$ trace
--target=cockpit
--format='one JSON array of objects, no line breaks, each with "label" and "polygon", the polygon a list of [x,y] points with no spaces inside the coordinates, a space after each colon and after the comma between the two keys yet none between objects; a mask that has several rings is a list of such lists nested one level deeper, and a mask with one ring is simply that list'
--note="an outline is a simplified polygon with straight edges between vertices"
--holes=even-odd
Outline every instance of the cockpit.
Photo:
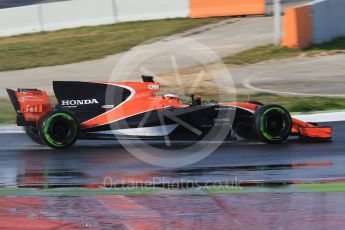
[{"label": "cockpit", "polygon": [[176,107],[180,107],[181,106],[181,102],[179,96],[175,94],[171,93],[167,94],[166,93],[163,97],[164,102],[165,106],[167,105],[171,105]]}]

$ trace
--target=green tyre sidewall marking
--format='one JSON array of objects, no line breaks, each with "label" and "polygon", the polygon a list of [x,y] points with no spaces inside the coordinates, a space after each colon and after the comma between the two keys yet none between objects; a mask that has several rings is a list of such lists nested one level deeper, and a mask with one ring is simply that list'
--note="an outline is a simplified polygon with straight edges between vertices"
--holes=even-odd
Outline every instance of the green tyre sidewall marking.
[{"label": "green tyre sidewall marking", "polygon": [[44,132],[44,136],[47,142],[51,145],[60,148],[65,146],[71,143],[75,140],[77,133],[78,132],[74,132],[73,135],[68,142],[69,143],[64,144],[60,144],[56,143],[50,135],[48,131],[49,131],[49,128],[54,119],[55,118],[60,116],[63,117],[63,118],[73,122],[74,128],[77,129],[76,124],[74,121],[73,117],[65,113],[57,113],[55,114],[54,114],[50,117],[47,120],[44,124],[43,130]]},{"label": "green tyre sidewall marking", "polygon": [[265,120],[266,114],[270,112],[275,110],[279,112],[285,116],[286,112],[286,111],[280,108],[276,107],[268,109],[261,114],[260,121],[260,126],[259,128],[262,135],[267,139],[271,141],[275,141],[278,139],[273,138],[265,129]]}]

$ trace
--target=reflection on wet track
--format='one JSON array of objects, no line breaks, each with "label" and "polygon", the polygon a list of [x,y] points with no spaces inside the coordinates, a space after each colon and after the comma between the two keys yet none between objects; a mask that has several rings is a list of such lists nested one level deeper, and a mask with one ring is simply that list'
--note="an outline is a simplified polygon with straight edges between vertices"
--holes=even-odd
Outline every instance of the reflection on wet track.
[{"label": "reflection on wet track", "polygon": [[[258,143],[251,143],[241,142],[224,144],[214,153],[200,162],[181,168],[162,168],[144,163],[133,156],[118,144],[110,141],[80,141],[74,148],[66,150],[53,150],[33,144],[22,134],[11,134],[1,135],[0,164],[0,187],[45,187],[84,186],[104,183],[105,178],[110,178],[118,184],[135,183],[143,183],[147,181],[164,182],[183,180],[203,182],[216,181],[246,180],[282,181],[309,180],[327,178],[345,178],[345,123],[333,123],[335,136],[333,143],[300,143],[295,140],[291,140],[281,145],[266,145]],[[184,154],[180,150],[177,154]]]},{"label": "reflection on wet track", "polygon": [[342,229],[345,215],[344,193],[291,193],[289,194],[251,194],[230,196],[226,195],[194,196],[169,195],[139,196],[108,195],[94,196],[37,197],[33,198],[23,197],[14,197],[0,198],[0,218],[0,224],[2,228],[9,229],[82,229],[86,228],[99,229],[135,229],[139,230],[158,229],[242,229],[250,230],[283,229],[303,230],[308,229]]},{"label": "reflection on wet track", "polygon": [[[182,181],[188,186],[206,185],[210,182],[224,183],[236,180],[240,186],[249,186],[268,185],[277,186],[315,181],[321,182],[328,181],[345,182],[345,122],[333,124],[335,134],[333,143],[300,143],[293,139],[280,145],[267,145],[247,142],[227,143],[218,148],[214,153],[201,161],[181,168],[162,168],[146,164],[133,156],[117,143],[102,141],[80,141],[74,148],[67,150],[53,150],[33,144],[22,134],[0,134],[0,190],[6,188],[16,191],[26,191],[21,195],[16,197],[9,191],[10,196],[0,196],[0,227],[7,229],[81,229],[85,228],[106,229],[230,229],[341,229],[344,222],[345,210],[344,193],[317,193],[294,184],[295,188],[278,186],[278,190],[255,193],[219,194],[212,192],[201,194],[181,195],[177,189],[153,194],[139,195],[98,194],[86,195],[81,194],[73,195],[67,193],[63,195],[36,193],[44,188],[61,188],[71,187],[95,188],[105,185],[111,180],[111,185],[118,187],[136,184],[144,185],[149,182],[152,186],[163,187],[168,184],[177,182],[176,188],[187,187],[178,183]],[[40,188],[32,193],[31,188]],[[184,154],[180,151],[176,154]]]}]

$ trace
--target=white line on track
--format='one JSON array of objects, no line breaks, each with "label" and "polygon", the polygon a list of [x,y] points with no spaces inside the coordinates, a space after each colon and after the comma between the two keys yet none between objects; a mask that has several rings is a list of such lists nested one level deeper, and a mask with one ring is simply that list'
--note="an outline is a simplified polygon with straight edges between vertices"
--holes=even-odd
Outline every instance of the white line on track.
[{"label": "white line on track", "polygon": [[[264,89],[254,86],[253,85],[251,81],[255,78],[260,78],[258,77],[269,73],[278,73],[282,70],[284,69],[293,67],[312,63],[318,60],[319,59],[310,59],[312,60],[307,60],[295,63],[287,64],[287,65],[268,70],[265,71],[255,75],[253,75],[243,80],[243,86],[248,89],[259,92],[264,92],[274,94],[284,95],[305,96],[326,97],[336,97],[341,98],[345,97],[345,95],[341,94],[319,94],[307,93],[293,92],[274,90]],[[258,64],[259,65],[257,66],[262,65],[264,64]]]},{"label": "white line on track", "polygon": [[293,115],[294,118],[307,122],[330,122],[345,121],[345,112],[333,112],[329,113],[311,114]]},{"label": "white line on track", "polygon": [[244,80],[243,84],[245,88],[253,90],[253,91],[262,92],[274,94],[285,95],[304,96],[324,97],[345,97],[345,95],[339,94],[318,94],[304,93],[294,92],[280,91],[265,89],[259,88],[252,85],[251,82],[252,79],[257,77],[261,75],[254,75]]},{"label": "white line on track", "polygon": [[9,125],[11,126],[0,126],[0,134],[12,134],[21,133],[25,133],[22,127],[20,127],[13,125]]}]

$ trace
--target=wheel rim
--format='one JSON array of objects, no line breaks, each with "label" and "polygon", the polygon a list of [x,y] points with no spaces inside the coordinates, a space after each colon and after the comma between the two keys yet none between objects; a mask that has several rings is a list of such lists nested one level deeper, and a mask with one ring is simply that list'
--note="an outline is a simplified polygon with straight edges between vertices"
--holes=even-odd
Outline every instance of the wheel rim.
[{"label": "wheel rim", "polygon": [[73,117],[67,114],[63,113],[57,113],[48,118],[44,125],[44,136],[48,143],[56,147],[63,147],[68,145],[74,142],[75,139],[77,134],[77,128],[76,123],[73,118]]},{"label": "wheel rim", "polygon": [[52,123],[50,129],[49,127],[49,132],[51,135],[57,142],[62,141],[67,138],[70,134],[70,128],[68,122],[67,122],[64,120],[58,119],[53,122]]},{"label": "wheel rim", "polygon": [[260,122],[260,130],[263,136],[269,140],[273,141],[285,139],[288,134],[290,133],[290,129],[291,123],[289,116],[286,113],[286,111],[280,108],[271,108],[264,112],[261,117]]}]

